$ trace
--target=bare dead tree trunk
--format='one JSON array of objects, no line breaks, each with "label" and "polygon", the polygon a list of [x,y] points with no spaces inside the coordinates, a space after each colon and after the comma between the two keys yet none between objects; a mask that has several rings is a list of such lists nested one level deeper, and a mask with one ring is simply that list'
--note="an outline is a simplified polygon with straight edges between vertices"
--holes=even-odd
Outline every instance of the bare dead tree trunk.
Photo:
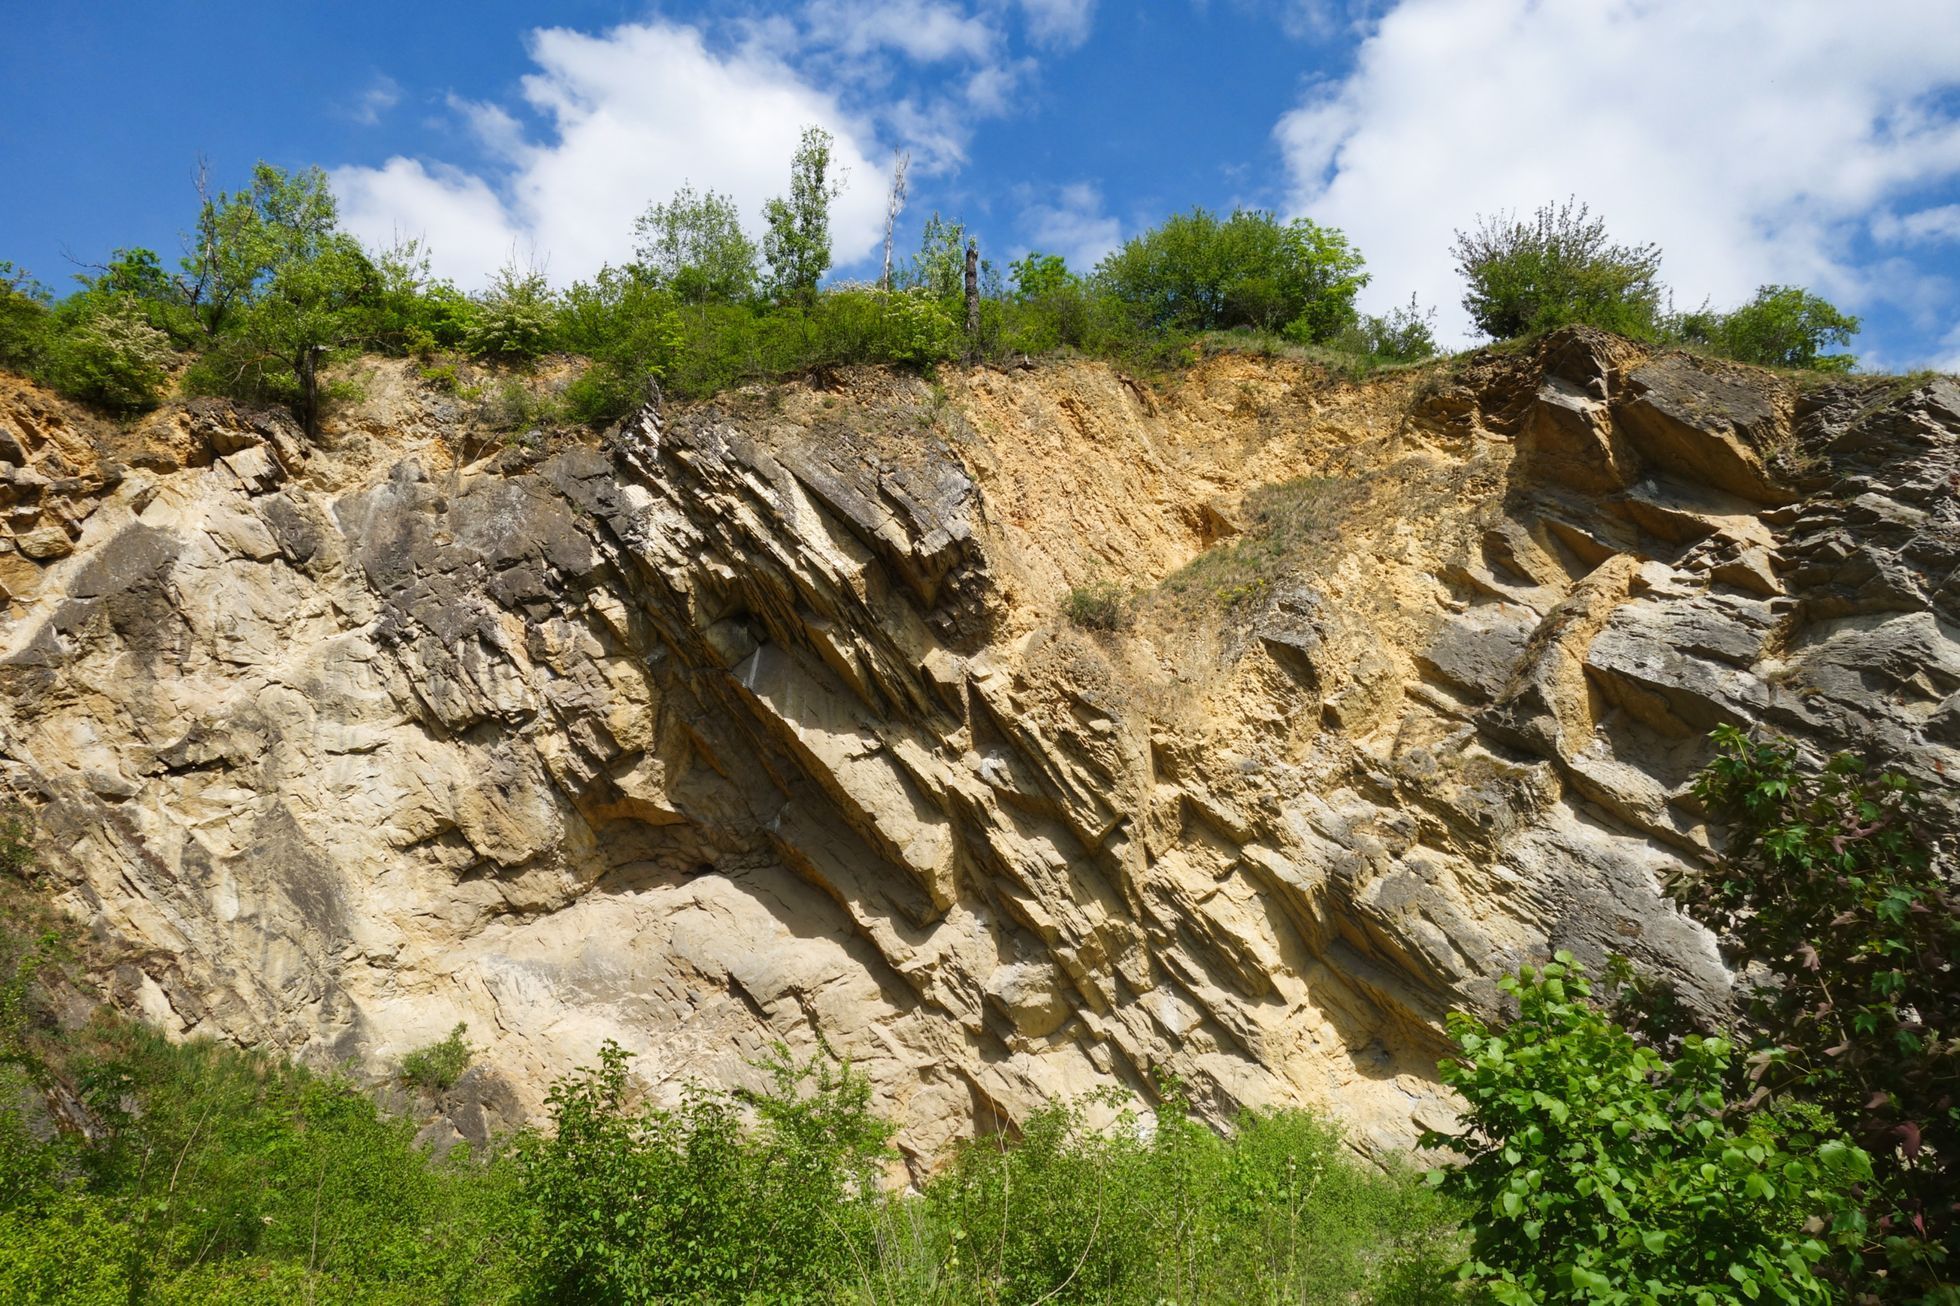
[{"label": "bare dead tree trunk", "polygon": [[965,329],[968,345],[968,358],[972,358],[977,348],[977,339],[979,328],[978,253],[976,240],[969,239],[965,253],[964,285]]},{"label": "bare dead tree trunk", "polygon": [[888,198],[888,207],[884,233],[882,289],[887,295],[891,289],[895,221],[905,202],[907,191],[906,173],[909,162],[909,152],[901,152],[896,155],[892,182]]}]

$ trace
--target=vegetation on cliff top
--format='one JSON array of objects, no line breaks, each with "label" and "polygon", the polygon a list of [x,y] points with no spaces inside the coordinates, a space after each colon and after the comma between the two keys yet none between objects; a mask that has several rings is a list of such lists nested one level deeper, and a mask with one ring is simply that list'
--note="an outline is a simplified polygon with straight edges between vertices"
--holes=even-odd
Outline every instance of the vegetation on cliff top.
[{"label": "vegetation on cliff top", "polygon": [[[1037,250],[1000,271],[978,259],[973,304],[966,303],[967,228],[934,215],[913,258],[899,261],[889,285],[820,284],[830,265],[829,206],[837,194],[825,132],[809,129],[791,163],[788,193],[765,206],[763,241],[751,241],[731,200],[686,186],[637,221],[635,258],[559,291],[537,269],[511,265],[476,295],[430,276],[427,251],[413,240],[370,251],[341,229],[325,173],[257,166],[248,189],[215,195],[200,183],[200,203],[175,270],[149,249],[122,249],[78,277],[79,290],[59,300],[22,270],[0,261],[0,365],[29,373],[65,394],[122,414],[153,407],[170,388],[288,406],[310,432],[335,396],[331,364],[361,351],[417,357],[434,381],[453,382],[460,357],[521,368],[549,352],[579,356],[583,368],[549,411],[520,411],[518,419],[603,424],[631,411],[655,384],[676,397],[702,397],[745,382],[864,362],[919,367],[1076,351],[1147,371],[1178,364],[1207,333],[1282,341],[1346,376],[1434,355],[1433,316],[1414,302],[1379,317],[1357,311],[1356,294],[1371,280],[1362,255],[1339,230],[1258,210],[1175,213],[1084,272]],[[1663,312],[1658,248],[1613,244],[1602,220],[1574,203],[1540,209],[1533,219],[1483,218],[1455,247],[1474,321],[1498,340],[1576,322],[1773,366],[1844,371],[1855,360],[1822,349],[1849,341],[1859,322],[1802,289],[1769,285],[1736,311]]]}]

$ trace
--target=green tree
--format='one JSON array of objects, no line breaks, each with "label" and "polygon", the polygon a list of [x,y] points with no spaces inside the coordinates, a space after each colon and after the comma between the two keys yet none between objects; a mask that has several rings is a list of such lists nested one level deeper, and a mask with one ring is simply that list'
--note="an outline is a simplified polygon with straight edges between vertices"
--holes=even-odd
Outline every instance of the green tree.
[{"label": "green tree", "polygon": [[1860,329],[1860,319],[1842,312],[1829,302],[1798,287],[1765,284],[1744,306],[1716,319],[1707,341],[1727,356],[1746,363],[1841,373],[1856,367],[1855,355],[1823,352],[1826,345],[1845,346]]},{"label": "green tree", "polygon": [[1457,231],[1452,251],[1468,287],[1463,303],[1478,328],[1494,338],[1507,339],[1568,324],[1581,323],[1641,338],[1653,336],[1659,316],[1662,290],[1657,278],[1661,253],[1656,245],[1627,246],[1610,242],[1603,218],[1592,216],[1585,205],[1570,199],[1561,204],[1542,206],[1527,223],[1512,216],[1480,217],[1473,231]]},{"label": "green tree", "polygon": [[[965,254],[970,233],[961,219],[945,220],[936,211],[923,226],[919,251],[895,277],[898,288],[916,290],[937,301],[959,301],[964,296]],[[998,288],[998,275],[991,263],[983,259],[980,271],[983,284],[991,283]]]},{"label": "green tree", "polygon": [[637,260],[653,279],[688,304],[740,302],[753,294],[757,275],[757,247],[742,229],[739,212],[732,198],[710,190],[701,194],[684,184],[668,202],[653,204],[635,221]]},{"label": "green tree", "polygon": [[1024,257],[1009,264],[1009,278],[1015,300],[1022,303],[1038,301],[1071,289],[1080,280],[1068,269],[1064,256],[1057,254],[1046,254],[1031,250]]},{"label": "green tree", "polygon": [[1268,212],[1239,210],[1223,221],[1202,208],[1168,218],[1164,224],[1131,240],[1098,267],[1099,280],[1152,330],[1183,333],[1244,327],[1281,331],[1302,342],[1323,343],[1357,320],[1353,297],[1368,281],[1362,258],[1342,233],[1301,218],[1284,224]]},{"label": "green tree", "polygon": [[1815,1270],[1831,1252],[1827,1238],[1855,1238],[1863,1222],[1849,1194],[1872,1174],[1867,1155],[1829,1130],[1827,1116],[1804,1107],[1740,1114],[1722,1093],[1733,1055],[1726,1040],[1689,1035],[1674,1062],[1638,1042],[1587,1002],[1590,992],[1567,953],[1541,968],[1528,967],[1499,985],[1518,1002],[1518,1016],[1499,1031],[1462,1012],[1448,1019],[1458,1055],[1441,1065],[1442,1080],[1465,1099],[1462,1135],[1426,1134],[1423,1146],[1450,1148],[1463,1162],[1431,1179],[1471,1205],[1471,1248],[1461,1274],[1505,1306],[1539,1303],[1826,1302],[1833,1296]]},{"label": "green tree", "polygon": [[233,194],[204,195],[179,282],[179,294],[206,336],[214,339],[230,325],[236,315],[264,297],[280,271],[333,253],[345,237],[339,232],[337,206],[324,172],[315,166],[293,174],[262,161],[255,166],[251,188]]},{"label": "green tree", "polygon": [[814,299],[818,282],[831,265],[830,205],[842,191],[841,180],[831,175],[833,137],[820,127],[807,126],[792,160],[789,196],[770,199],[765,206],[766,230],[762,247],[770,269],[770,288],[779,301],[806,305]]},{"label": "green tree", "polygon": [[205,351],[186,379],[193,386],[253,402],[288,402],[308,434],[316,434],[324,396],[323,367],[375,338],[384,285],[380,271],[353,237],[339,230],[336,204],[324,173],[316,167],[291,175],[262,161],[248,191],[205,199],[180,285],[183,300],[207,338]]},{"label": "green tree", "polygon": [[1718,756],[1696,779],[1694,793],[1728,827],[1725,851],[1711,871],[1681,876],[1670,888],[1689,910],[1726,939],[1740,961],[1760,963],[1770,974],[1747,990],[1743,1034],[1751,1043],[1750,1079],[1764,1097],[1816,1103],[1871,1148],[1880,1184],[1869,1210],[1880,1236],[1873,1259],[1892,1279],[1892,1291],[1940,1301],[1960,1300],[1947,1271],[1960,1224],[1960,979],[1960,902],[1917,784],[1897,773],[1871,770],[1855,757],[1841,753],[1820,769],[1807,767],[1794,743],[1717,729]]},{"label": "green tree", "polygon": [[0,365],[22,371],[31,371],[42,356],[50,329],[49,291],[12,262],[0,260]]}]

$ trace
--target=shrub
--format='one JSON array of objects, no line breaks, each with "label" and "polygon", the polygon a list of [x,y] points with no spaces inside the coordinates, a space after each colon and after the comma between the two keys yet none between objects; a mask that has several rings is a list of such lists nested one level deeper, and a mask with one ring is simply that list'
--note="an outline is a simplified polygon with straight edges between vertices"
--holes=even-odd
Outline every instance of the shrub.
[{"label": "shrub", "polygon": [[1690,911],[1725,938],[1740,959],[1762,963],[1770,974],[1748,990],[1743,1029],[1752,1047],[1750,1078],[1770,1099],[1815,1102],[1871,1149],[1880,1183],[1868,1210],[1881,1237],[1873,1249],[1873,1269],[1886,1269],[1894,1292],[1931,1291],[1960,1231],[1955,1194],[1960,1165],[1960,971],[1960,905],[1916,784],[1898,773],[1870,771],[1858,758],[1840,753],[1820,769],[1806,768],[1795,745],[1782,739],[1753,740],[1730,726],[1714,732],[1719,754],[1695,781],[1694,792],[1729,829],[1726,850],[1711,872],[1679,877],[1670,888]]},{"label": "shrub", "polygon": [[1170,217],[1162,225],[1131,240],[1097,267],[1098,280],[1154,331],[1187,333],[1241,327],[1283,331],[1290,337],[1306,343],[1324,342],[1355,321],[1354,296],[1367,281],[1362,258],[1341,232],[1300,219],[1284,224],[1269,212],[1239,210],[1223,222],[1202,208]]},{"label": "shrub", "polygon": [[903,290],[888,295],[867,288],[845,287],[821,295],[811,316],[810,363],[895,363],[922,367],[957,357],[963,347],[962,328],[946,305],[923,290]]},{"label": "shrub", "polygon": [[454,1085],[472,1061],[476,1050],[467,1040],[467,1024],[459,1021],[444,1039],[402,1056],[401,1075],[407,1083],[429,1092],[438,1093],[445,1091]]},{"label": "shrub", "polygon": [[1356,324],[1335,337],[1332,344],[1376,363],[1410,363],[1433,357],[1438,351],[1434,333],[1436,310],[1422,310],[1413,294],[1408,305],[1391,309],[1386,315],[1362,315]]},{"label": "shrub", "polygon": [[63,329],[49,339],[36,372],[37,377],[63,394],[123,414],[154,408],[168,379],[166,368],[173,355],[166,333],[150,325],[132,298],[123,296],[107,299],[91,295],[75,297],[56,315]]},{"label": "shrub", "polygon": [[0,260],[0,365],[24,372],[31,371],[42,356],[50,329],[49,292],[11,262]]},{"label": "shrub", "polygon": [[734,1097],[695,1088],[673,1111],[630,1104],[625,1052],[608,1041],[597,1064],[558,1081],[548,1098],[555,1132],[525,1141],[522,1198],[537,1215],[524,1249],[534,1298],[545,1301],[792,1301],[813,1299],[865,1254],[875,1196],[875,1176],[890,1130],[870,1113],[868,1083],[846,1066],[796,1065],[780,1047],[766,1064],[772,1087],[751,1099],[759,1123],[745,1131]]},{"label": "shrub", "polygon": [[1696,313],[1682,318],[1679,333],[1690,342],[1705,343],[1723,355],[1745,363],[1829,372],[1847,372],[1857,365],[1855,355],[1821,352],[1828,345],[1846,346],[1861,327],[1859,318],[1841,312],[1827,301],[1798,287],[1770,285],[1760,287],[1751,301],[1728,314]]},{"label": "shrub", "polygon": [[1541,206],[1528,223],[1509,216],[1481,217],[1472,232],[1457,231],[1452,252],[1469,287],[1463,303],[1478,328],[1494,338],[1507,339],[1579,322],[1643,339],[1653,335],[1659,314],[1661,290],[1657,277],[1661,254],[1655,245],[1626,246],[1610,243],[1603,218],[1591,216],[1586,206],[1569,199],[1562,204]]},{"label": "shrub", "polygon": [[1071,589],[1066,599],[1065,612],[1069,621],[1080,628],[1099,631],[1114,631],[1122,625],[1125,594],[1121,587],[1111,581],[1099,580],[1084,586]]},{"label": "shrub", "polygon": [[1462,1135],[1427,1134],[1424,1146],[1451,1148],[1464,1159],[1458,1167],[1431,1176],[1445,1191],[1470,1203],[1471,1248],[1460,1274],[1500,1303],[1826,1301],[1832,1296],[1815,1272],[1834,1238],[1856,1238],[1862,1222],[1848,1194],[1872,1174],[1866,1153],[1833,1134],[1826,1115],[1803,1107],[1738,1115],[1722,1091],[1732,1055],[1726,1040],[1688,1036],[1676,1061],[1638,1043],[1586,1002],[1591,990],[1564,952],[1554,962],[1500,982],[1519,1004],[1518,1016],[1499,1032],[1460,1012],[1448,1021],[1459,1055],[1441,1066],[1443,1080],[1466,1100]]},{"label": "shrub", "polygon": [[472,356],[502,361],[528,361],[541,356],[555,346],[556,301],[542,273],[534,269],[522,270],[508,263],[493,279],[490,286],[476,302],[475,310],[463,331],[463,346]]}]

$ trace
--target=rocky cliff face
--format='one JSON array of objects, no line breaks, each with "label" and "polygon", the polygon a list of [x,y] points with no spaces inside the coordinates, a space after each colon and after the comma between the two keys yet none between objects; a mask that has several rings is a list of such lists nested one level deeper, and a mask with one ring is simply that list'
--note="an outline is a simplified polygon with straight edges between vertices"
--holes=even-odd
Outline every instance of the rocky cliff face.
[{"label": "rocky cliff face", "polygon": [[[465,1133],[536,1109],[548,1080],[616,1038],[651,1084],[741,1080],[770,1041],[847,1053],[870,1075],[913,1157],[1014,1119],[1043,1097],[1176,1072],[1207,1109],[1300,1103],[1329,1111],[1384,1148],[1449,1114],[1432,1074],[1445,1010],[1490,1001],[1494,976],[1553,947],[1628,955],[1712,1004],[1728,984],[1713,941],[1661,899],[1659,878],[1709,845],[1685,786],[1716,722],[1751,723],[1896,758],[1950,798],[1960,739],[1960,386],[1790,383],[1575,331],[1526,353],[1347,387],[1288,363],[1216,356],[1164,391],[1085,363],[917,380],[871,373],[639,418],[594,446],[500,447],[390,364],[370,371],[366,399],[310,448],[283,419],[201,400],[119,430],[0,379],[0,448],[11,532],[0,560],[0,758],[8,784],[37,808],[43,860],[69,906],[127,945],[111,983],[120,1000],[171,1030],[262,1043],[379,1072],[464,1019],[486,1057],[449,1116]],[[1096,583],[1130,591],[1127,628],[1085,633],[1063,618],[1071,589]]]}]

